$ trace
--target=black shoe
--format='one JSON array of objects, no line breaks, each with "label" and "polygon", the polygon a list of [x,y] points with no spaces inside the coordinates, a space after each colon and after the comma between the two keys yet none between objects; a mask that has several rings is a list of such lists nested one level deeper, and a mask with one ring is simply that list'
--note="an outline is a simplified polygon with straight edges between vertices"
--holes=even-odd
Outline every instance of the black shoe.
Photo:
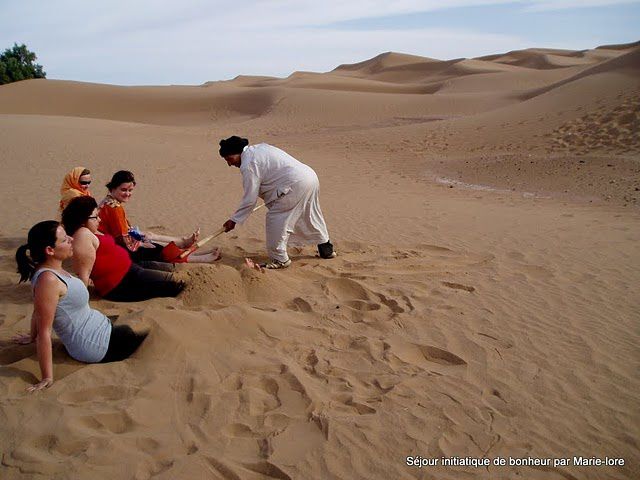
[{"label": "black shoe", "polygon": [[336,257],[336,254],[333,249],[333,244],[329,241],[325,242],[327,243],[319,244],[317,245],[319,254],[321,258],[326,259],[328,259]]}]

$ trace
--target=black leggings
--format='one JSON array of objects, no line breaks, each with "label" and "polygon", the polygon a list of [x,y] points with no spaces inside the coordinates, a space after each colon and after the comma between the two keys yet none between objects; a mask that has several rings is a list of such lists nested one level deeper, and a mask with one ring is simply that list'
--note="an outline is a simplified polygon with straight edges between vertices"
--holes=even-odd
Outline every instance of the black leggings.
[{"label": "black leggings", "polygon": [[135,263],[140,264],[147,261],[156,262],[163,262],[162,254],[163,246],[154,242],[155,248],[148,248],[142,247],[138,248],[135,252],[129,251],[130,257]]},{"label": "black leggings", "polygon": [[134,353],[148,335],[140,333],[135,333],[129,325],[119,325],[117,326],[112,326],[112,329],[107,352],[100,363],[114,362],[124,360]]},{"label": "black leggings", "polygon": [[175,280],[172,273],[164,271],[143,268],[133,263],[128,272],[119,284],[112,290],[103,297],[108,300],[129,302],[146,300],[151,298],[164,297],[176,297],[185,287],[185,283],[181,281]]}]

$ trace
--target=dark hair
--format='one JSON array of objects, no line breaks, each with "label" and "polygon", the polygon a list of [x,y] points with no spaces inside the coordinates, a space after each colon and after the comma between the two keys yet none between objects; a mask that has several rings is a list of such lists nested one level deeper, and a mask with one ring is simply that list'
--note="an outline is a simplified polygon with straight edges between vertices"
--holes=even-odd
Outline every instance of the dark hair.
[{"label": "dark hair", "polygon": [[221,140],[219,143],[220,147],[219,152],[220,156],[224,157],[235,154],[240,154],[243,150],[249,143],[248,139],[239,137],[234,135],[226,139]]},{"label": "dark hair", "polygon": [[89,175],[91,173],[89,169],[86,168],[82,171],[80,176]]},{"label": "dark hair", "polygon": [[133,173],[129,171],[120,170],[116,172],[113,176],[111,180],[106,186],[110,191],[116,188],[120,185],[124,183],[132,183],[136,185],[135,179]]},{"label": "dark hair", "polygon": [[97,206],[96,200],[90,196],[80,196],[72,199],[62,213],[62,223],[68,235],[73,235],[80,227],[84,225],[93,211]]},{"label": "dark hair", "polygon": [[33,226],[28,233],[28,240],[27,244],[20,246],[16,252],[17,271],[20,275],[20,282],[30,280],[35,272],[38,264],[42,263],[46,260],[45,247],[55,247],[57,229],[60,223],[54,220],[49,220],[40,222]]}]

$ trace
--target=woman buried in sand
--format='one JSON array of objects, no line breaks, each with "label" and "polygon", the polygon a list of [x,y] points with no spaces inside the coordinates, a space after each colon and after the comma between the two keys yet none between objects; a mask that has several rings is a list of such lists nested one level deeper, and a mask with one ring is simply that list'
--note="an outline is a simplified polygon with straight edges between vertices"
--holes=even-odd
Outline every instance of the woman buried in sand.
[{"label": "woman buried in sand", "polygon": [[186,250],[194,248],[199,235],[199,229],[190,236],[181,238],[155,234],[151,232],[142,232],[132,229],[127,217],[124,206],[130,199],[136,184],[133,173],[126,171],[117,171],[107,185],[109,192],[99,205],[100,231],[114,237],[118,243],[127,249],[135,262],[161,262],[178,263],[182,262],[201,263],[211,263],[221,258],[220,252],[218,248],[205,252],[192,253],[182,258],[178,256]]},{"label": "woman buried in sand", "polygon": [[61,199],[59,205],[61,211],[65,208],[70,201],[74,198],[82,196],[91,196],[89,189],[91,182],[91,177],[90,170],[83,167],[76,167],[65,175],[60,189]]},{"label": "woman buried in sand", "polygon": [[17,250],[16,257],[21,282],[31,279],[34,301],[34,311],[32,316],[30,333],[16,336],[14,340],[21,344],[36,343],[37,355],[43,380],[27,388],[29,392],[47,388],[53,384],[52,337],[51,332],[52,328],[61,340],[70,356],[81,362],[90,363],[120,361],[130,356],[144,340],[145,335],[137,334],[127,325],[113,326],[105,315],[89,306],[89,293],[82,281],[65,271],[62,266],[63,261],[70,258],[73,253],[72,241],[58,221],[51,220],[38,223],[28,232],[28,243]]},{"label": "woman buried in sand", "polygon": [[133,263],[126,249],[116,244],[113,237],[98,231],[100,220],[95,199],[91,197],[80,197],[72,200],[62,213],[62,223],[67,233],[72,235],[74,248],[73,261],[74,270],[86,286],[92,279],[98,295],[113,301],[140,301],[157,297],[176,297],[184,288],[185,284],[174,279],[173,274],[169,272],[143,268]]}]

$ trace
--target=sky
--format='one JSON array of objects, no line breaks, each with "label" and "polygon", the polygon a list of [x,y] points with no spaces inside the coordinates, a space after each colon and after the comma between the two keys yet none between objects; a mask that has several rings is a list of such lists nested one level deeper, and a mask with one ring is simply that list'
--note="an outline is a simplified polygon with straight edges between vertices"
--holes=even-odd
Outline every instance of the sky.
[{"label": "sky", "polygon": [[0,51],[22,43],[36,53],[49,78],[124,85],[197,85],[210,81],[231,79],[238,75],[263,75],[285,77],[296,71],[327,72],[341,64],[356,63],[388,51],[392,51],[440,59],[469,58],[527,48],[589,49],[601,45],[640,41],[640,0],[324,0],[249,0],[245,1],[191,0],[104,0],[97,2],[82,0],[0,0]]}]

